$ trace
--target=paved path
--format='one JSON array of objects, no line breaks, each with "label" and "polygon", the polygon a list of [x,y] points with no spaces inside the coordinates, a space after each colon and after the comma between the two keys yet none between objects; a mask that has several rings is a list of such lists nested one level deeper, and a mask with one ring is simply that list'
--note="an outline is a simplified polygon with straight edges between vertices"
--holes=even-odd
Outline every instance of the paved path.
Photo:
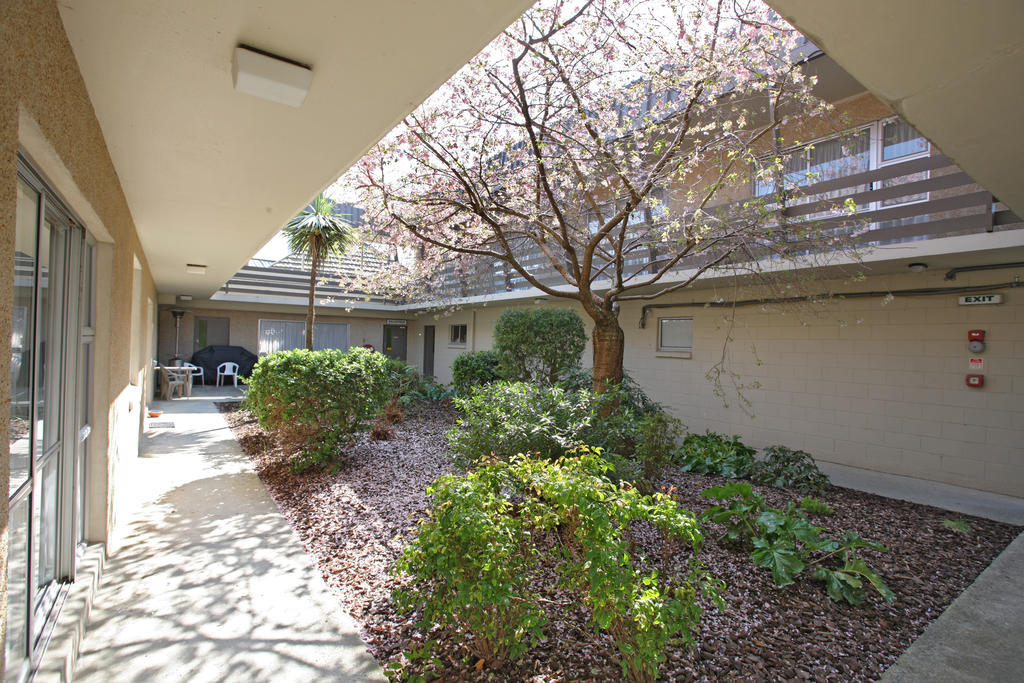
[{"label": "paved path", "polygon": [[146,429],[142,454],[135,466],[132,492],[140,503],[119,545],[107,563],[85,635],[76,680],[107,683],[113,681],[345,681],[384,680],[378,666],[361,642],[355,625],[329,593],[288,524],[266,492],[213,403],[198,388],[192,399],[155,402],[151,407],[166,411],[154,423],[173,423],[173,428]]},{"label": "paved path", "polygon": [[[884,675],[881,680],[886,683],[954,681],[959,682],[1024,682],[1024,535],[1020,535],[996,559],[943,613],[911,646]],[[889,475],[822,462],[822,468],[837,485],[1024,526],[1024,499],[987,493],[908,477]]]}]

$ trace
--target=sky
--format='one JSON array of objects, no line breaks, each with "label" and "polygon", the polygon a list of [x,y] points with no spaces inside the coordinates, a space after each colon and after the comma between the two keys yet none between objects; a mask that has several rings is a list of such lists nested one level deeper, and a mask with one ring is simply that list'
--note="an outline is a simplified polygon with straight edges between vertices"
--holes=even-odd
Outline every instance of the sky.
[{"label": "sky", "polygon": [[[278,260],[286,257],[289,253],[286,239],[282,232],[279,232],[251,258],[255,259]],[[352,192],[342,187],[338,181],[337,181],[325,190],[328,195],[337,202],[354,201]]]}]

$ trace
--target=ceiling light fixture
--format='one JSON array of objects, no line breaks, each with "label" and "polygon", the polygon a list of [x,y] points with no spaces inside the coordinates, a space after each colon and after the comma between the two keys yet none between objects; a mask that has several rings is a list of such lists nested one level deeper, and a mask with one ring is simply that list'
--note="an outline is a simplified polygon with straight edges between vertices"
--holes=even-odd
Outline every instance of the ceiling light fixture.
[{"label": "ceiling light fixture", "polygon": [[232,74],[235,90],[261,98],[295,107],[302,105],[307,96],[312,79],[312,69],[307,65],[245,45],[239,45],[235,47],[232,65]]},{"label": "ceiling light fixture", "polygon": [[916,273],[920,273],[926,271],[928,267],[927,263],[921,262],[916,262],[908,265],[909,271]]},{"label": "ceiling light fixture", "polygon": [[202,264],[190,264],[186,264],[185,269],[186,273],[190,274],[199,275],[206,275],[207,266]]}]

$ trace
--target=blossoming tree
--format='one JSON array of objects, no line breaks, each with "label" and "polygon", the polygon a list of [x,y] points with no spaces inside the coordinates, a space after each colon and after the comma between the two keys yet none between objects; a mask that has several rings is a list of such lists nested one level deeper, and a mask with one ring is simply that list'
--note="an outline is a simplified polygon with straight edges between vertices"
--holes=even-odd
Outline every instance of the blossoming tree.
[{"label": "blossoming tree", "polygon": [[[653,299],[686,287],[710,271],[728,267],[767,272],[756,265],[772,254],[790,256],[815,238],[806,227],[798,234],[778,218],[783,199],[784,158],[779,154],[781,126],[828,109],[811,94],[812,80],[804,75],[795,48],[799,36],[766,6],[751,0],[557,0],[539,4],[506,30],[364,158],[347,179],[358,188],[376,227],[401,247],[414,247],[415,262],[400,269],[408,279],[436,277],[457,258],[501,268],[549,296],[577,301],[593,322],[594,390],[622,380],[624,336],[618,317],[620,302]],[[768,199],[735,201],[734,189],[751,184],[751,170]]]}]

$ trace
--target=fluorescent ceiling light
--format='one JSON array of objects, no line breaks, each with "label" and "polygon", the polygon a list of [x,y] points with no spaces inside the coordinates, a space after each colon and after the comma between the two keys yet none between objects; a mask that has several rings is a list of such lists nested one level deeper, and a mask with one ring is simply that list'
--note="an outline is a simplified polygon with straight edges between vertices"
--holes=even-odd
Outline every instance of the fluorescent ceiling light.
[{"label": "fluorescent ceiling light", "polygon": [[309,67],[287,59],[245,46],[241,45],[235,47],[232,68],[233,83],[236,91],[252,95],[298,108],[304,101],[308,93],[312,78],[312,72]]}]

